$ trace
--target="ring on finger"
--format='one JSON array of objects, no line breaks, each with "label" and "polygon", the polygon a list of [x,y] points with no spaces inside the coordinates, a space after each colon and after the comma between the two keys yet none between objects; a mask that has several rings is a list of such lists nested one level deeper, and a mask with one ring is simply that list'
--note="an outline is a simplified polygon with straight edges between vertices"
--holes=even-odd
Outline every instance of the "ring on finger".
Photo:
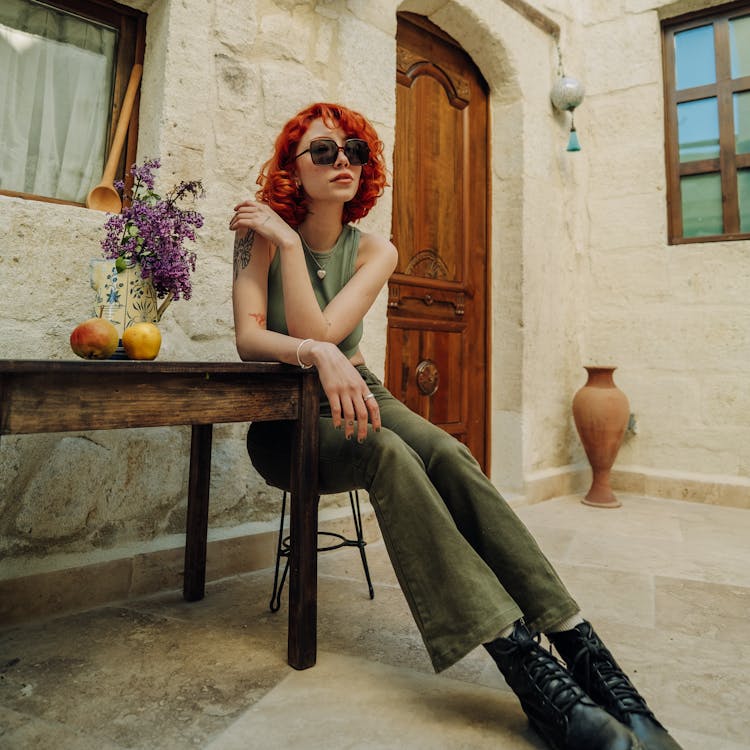
[{"label": "ring on finger", "polygon": [[369,392],[364,396],[363,401],[367,401],[368,399],[375,398],[374,394],[370,392]]},{"label": "ring on finger", "polygon": [[354,421],[352,420],[348,421],[347,424],[348,426],[352,426],[354,425]]}]

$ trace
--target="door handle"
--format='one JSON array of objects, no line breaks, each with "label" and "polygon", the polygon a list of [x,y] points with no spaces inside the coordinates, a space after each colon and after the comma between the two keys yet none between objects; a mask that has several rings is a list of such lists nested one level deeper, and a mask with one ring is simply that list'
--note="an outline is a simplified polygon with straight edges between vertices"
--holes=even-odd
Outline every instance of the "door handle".
[{"label": "door handle", "polygon": [[416,369],[416,379],[418,388],[423,395],[431,396],[437,391],[440,378],[438,369],[434,362],[428,358],[420,362]]}]

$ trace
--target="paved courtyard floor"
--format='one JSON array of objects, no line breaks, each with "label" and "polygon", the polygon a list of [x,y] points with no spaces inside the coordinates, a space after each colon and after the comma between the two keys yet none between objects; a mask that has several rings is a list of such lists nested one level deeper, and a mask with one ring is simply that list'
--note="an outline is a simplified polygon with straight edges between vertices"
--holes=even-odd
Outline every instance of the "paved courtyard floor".
[{"label": "paved courtyard floor", "polygon": [[[377,595],[369,601],[356,549],[320,553],[319,654],[317,666],[299,673],[286,665],[286,597],[279,613],[267,611],[273,572],[269,569],[209,583],[205,600],[188,605],[177,591],[0,630],[0,745],[4,750],[241,749],[368,750],[522,750],[545,747],[529,728],[518,703],[481,647],[440,676],[433,673],[381,542],[376,539],[366,547]],[[622,509],[589,509],[572,496],[517,508],[605,641],[657,713],[686,750],[738,750],[750,748],[750,517],[746,510],[620,494]]]}]

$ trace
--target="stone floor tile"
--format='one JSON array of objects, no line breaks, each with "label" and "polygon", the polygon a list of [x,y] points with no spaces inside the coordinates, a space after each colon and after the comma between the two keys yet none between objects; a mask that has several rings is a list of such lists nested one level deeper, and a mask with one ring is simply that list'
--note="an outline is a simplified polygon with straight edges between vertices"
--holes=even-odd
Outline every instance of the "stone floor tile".
[{"label": "stone floor tile", "polygon": [[43,723],[57,723],[83,734],[98,736],[108,742],[130,748],[149,748],[157,737],[160,747],[181,748],[198,746],[227,723],[227,717],[240,713],[274,686],[287,671],[284,648],[270,653],[246,629],[217,625],[207,628],[125,608],[110,607],[1,633],[0,650],[3,673],[0,682],[0,705]]},{"label": "stone floor tile", "polygon": [[575,529],[565,528],[552,524],[546,524],[540,523],[538,518],[534,517],[530,520],[524,519],[538,545],[549,559],[553,561],[561,561],[567,559],[576,534]]},{"label": "stone floor tile", "polygon": [[663,540],[655,544],[653,539],[620,533],[605,537],[594,537],[578,534],[565,561],[570,564],[599,566],[610,569],[626,571],[640,571],[650,575],[663,575],[669,577],[718,582],[730,585],[750,586],[750,571],[746,550],[737,548],[726,548],[714,554],[700,554],[699,550],[683,542]]},{"label": "stone floor tile", "polygon": [[[747,697],[750,693],[750,679],[746,666],[750,661],[750,646],[741,646],[712,638],[699,638],[665,629],[642,627],[635,623],[628,625],[603,619],[596,623],[596,630],[616,659],[659,718],[679,741],[684,731],[707,735],[731,742],[747,741],[750,736],[750,716],[746,709]],[[706,746],[697,746],[694,750],[706,750]]]},{"label": "stone floor tile", "polygon": [[[327,575],[336,577],[349,578],[356,581],[361,581],[366,591],[366,581],[360,556],[357,548],[346,548],[336,554],[320,553],[318,560],[318,569],[319,575]],[[383,539],[377,539],[369,542],[365,548],[366,555],[372,581],[382,586],[387,585],[398,588],[398,581],[385,549]]]},{"label": "stone floor tile", "polygon": [[618,495],[623,507],[614,509],[593,507],[582,504],[580,496],[568,496],[517,508],[517,513],[531,528],[551,526],[560,529],[570,529],[588,536],[606,539],[614,535],[619,536],[625,533],[638,538],[681,541],[682,537],[678,513],[680,506],[689,504],[668,500],[640,497],[624,494]]},{"label": "stone floor tile", "polygon": [[726,548],[746,544],[750,536],[750,524],[747,511],[733,508],[722,508],[718,514],[713,506],[689,504],[693,512],[681,514],[680,521],[683,537],[686,543],[708,553],[712,551],[720,552]]},{"label": "stone floor tile", "polygon": [[371,661],[322,652],[315,669],[289,675],[277,687],[208,745],[207,750],[245,750],[249,747],[283,748],[302,747],[306,750],[325,750],[349,748],[359,750],[392,750],[397,747],[418,750],[531,750],[546,747],[529,729],[518,702],[512,696],[486,688],[433,676],[417,674],[408,669],[382,665]]},{"label": "stone floor tile", "polygon": [[684,750],[748,750],[750,743],[747,741],[736,742],[711,735],[698,733],[689,731],[682,731],[679,738]]},{"label": "stone floor tile", "polygon": [[653,577],[641,572],[614,570],[592,565],[586,566],[555,562],[555,568],[587,619],[596,622],[602,617],[625,623],[639,622],[647,626],[653,626],[655,618],[654,591]]},{"label": "stone floor tile", "polygon": [[719,638],[724,641],[745,644],[750,643],[750,588],[656,576],[656,624],[660,628],[678,633],[710,638]]},{"label": "stone floor tile", "polygon": [[0,747],[15,750],[71,750],[124,750],[124,746],[113,743],[104,737],[96,734],[88,734],[69,728],[60,722],[50,722],[38,719],[32,721],[27,715],[0,706]]},{"label": "stone floor tile", "polygon": [[[269,612],[272,568],[208,583],[204,600],[186,604],[179,590],[0,630],[0,747],[27,750],[151,750],[288,748],[293,741],[306,750],[365,750],[441,748],[519,750],[543,747],[528,726],[516,700],[482,647],[443,673],[435,676],[381,540],[367,545],[376,599],[369,600],[357,550],[344,549],[319,555],[319,664],[300,673],[286,665],[287,591],[279,613]],[[620,663],[685,750],[738,750],[749,747],[750,722],[745,705],[750,694],[748,625],[747,511],[625,495],[621,510],[588,509],[575,496],[517,508]]]}]

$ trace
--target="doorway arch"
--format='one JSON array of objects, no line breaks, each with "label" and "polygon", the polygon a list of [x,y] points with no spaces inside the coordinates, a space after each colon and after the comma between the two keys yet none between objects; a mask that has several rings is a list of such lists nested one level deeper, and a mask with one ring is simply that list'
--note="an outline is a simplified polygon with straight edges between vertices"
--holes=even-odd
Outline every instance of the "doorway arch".
[{"label": "doorway arch", "polygon": [[572,226],[566,211],[577,194],[576,178],[559,142],[566,128],[565,119],[554,112],[548,97],[557,69],[559,27],[540,12],[514,0],[449,0],[438,7],[428,0],[404,0],[397,10],[421,14],[451,36],[471,58],[488,84],[490,116],[490,264],[492,276],[489,294],[489,357],[491,450],[488,467],[493,481],[506,495],[522,494],[534,500],[560,493],[575,468],[571,459],[576,445],[570,410],[571,388],[577,381],[580,362],[583,310],[579,295],[581,267],[575,244],[582,229]]}]

